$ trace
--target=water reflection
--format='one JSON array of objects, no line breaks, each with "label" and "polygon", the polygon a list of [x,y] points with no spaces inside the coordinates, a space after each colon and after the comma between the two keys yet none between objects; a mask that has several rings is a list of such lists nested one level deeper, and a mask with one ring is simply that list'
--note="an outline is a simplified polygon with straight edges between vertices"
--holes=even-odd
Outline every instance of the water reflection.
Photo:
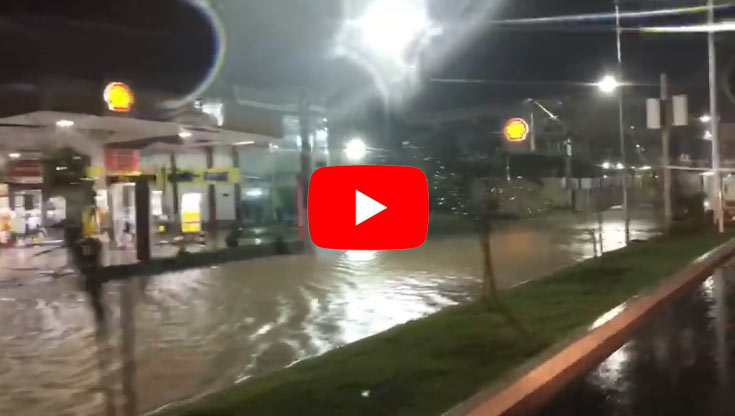
[{"label": "water reflection", "polygon": [[597,383],[602,387],[606,389],[614,389],[625,390],[625,388],[620,385],[621,377],[629,359],[631,346],[626,344],[611,355],[596,369],[593,376],[597,379]]},{"label": "water reflection", "polygon": [[729,375],[729,362],[735,351],[735,338],[729,330],[735,296],[735,269],[727,267],[718,271],[697,289],[668,305],[653,316],[636,334],[632,339],[581,380],[576,381],[541,410],[537,415],[559,415],[584,414],[607,415],[727,415],[735,413],[735,402]]},{"label": "water reflection", "polygon": [[[151,409],[177,399],[225,387],[234,382],[277,369],[476,296],[480,292],[481,254],[475,234],[433,237],[416,250],[383,252],[318,250],[314,256],[298,255],[254,260],[156,276],[136,309],[138,382],[141,408]],[[44,416],[100,414],[103,398],[96,392],[97,376],[92,317],[74,279],[61,279],[52,282],[0,289],[0,392],[0,413]],[[493,251],[500,287],[509,287],[578,262],[594,254],[584,225],[580,226],[576,217],[566,217],[497,224],[493,239]],[[119,351],[117,287],[112,286],[107,293],[113,323],[113,351]],[[640,238],[654,234],[656,224],[648,218],[632,222]],[[621,222],[614,212],[605,221]],[[604,249],[616,248],[612,240]]]},{"label": "water reflection", "polygon": [[347,262],[352,263],[357,262],[361,262],[370,261],[375,259],[377,255],[377,251],[367,251],[353,250],[349,250],[344,252],[344,256]]}]

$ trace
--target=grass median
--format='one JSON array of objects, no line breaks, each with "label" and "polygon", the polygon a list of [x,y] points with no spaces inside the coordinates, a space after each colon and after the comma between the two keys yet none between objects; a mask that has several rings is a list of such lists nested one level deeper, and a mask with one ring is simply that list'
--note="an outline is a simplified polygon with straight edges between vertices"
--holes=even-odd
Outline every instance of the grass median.
[{"label": "grass median", "polygon": [[589,324],[602,314],[634,295],[652,287],[699,256],[728,239],[732,236],[702,233],[681,237],[661,237],[604,255],[503,293],[502,302],[522,324],[528,333],[518,332],[504,314],[495,312],[480,302],[451,307],[425,318],[413,321],[282,370],[248,381],[189,404],[169,409],[162,414],[183,416],[389,415],[438,415],[482,389],[506,377],[510,371]]}]

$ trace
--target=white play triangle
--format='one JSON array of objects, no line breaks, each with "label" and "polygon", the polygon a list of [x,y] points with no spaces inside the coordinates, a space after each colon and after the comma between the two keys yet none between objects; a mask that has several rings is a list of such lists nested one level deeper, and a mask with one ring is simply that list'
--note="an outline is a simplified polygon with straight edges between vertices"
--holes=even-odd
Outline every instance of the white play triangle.
[{"label": "white play triangle", "polygon": [[355,192],[355,225],[357,226],[388,208],[357,190]]}]

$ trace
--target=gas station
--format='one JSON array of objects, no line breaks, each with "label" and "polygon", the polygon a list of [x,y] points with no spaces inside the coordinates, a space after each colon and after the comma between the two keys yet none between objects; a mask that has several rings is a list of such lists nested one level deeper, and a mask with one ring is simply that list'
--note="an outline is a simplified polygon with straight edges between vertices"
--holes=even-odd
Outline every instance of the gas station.
[{"label": "gas station", "polygon": [[[286,219],[297,224],[296,177],[299,170],[298,118],[292,109],[284,106],[268,113],[270,128],[251,128],[243,121],[260,110],[258,103],[245,102],[256,109],[229,104],[212,105],[211,100],[201,100],[169,113],[166,117],[137,110],[138,106],[149,106],[150,92],[139,93],[144,99],[137,98],[136,91],[122,82],[114,81],[97,90],[97,103],[87,107],[104,106],[98,111],[63,111],[66,103],[57,101],[39,110],[0,117],[0,168],[6,172],[0,190],[0,243],[23,245],[40,243],[33,230],[43,230],[42,236],[50,234],[49,227],[80,221],[88,189],[93,190],[97,231],[106,235],[111,248],[125,249],[135,247],[141,260],[150,257],[151,245],[193,235],[201,242],[203,232],[216,236],[218,228],[228,230],[246,223],[267,223]],[[327,154],[325,119],[320,108],[312,110],[315,163],[326,164]],[[229,129],[223,118],[230,118],[237,129]]]}]

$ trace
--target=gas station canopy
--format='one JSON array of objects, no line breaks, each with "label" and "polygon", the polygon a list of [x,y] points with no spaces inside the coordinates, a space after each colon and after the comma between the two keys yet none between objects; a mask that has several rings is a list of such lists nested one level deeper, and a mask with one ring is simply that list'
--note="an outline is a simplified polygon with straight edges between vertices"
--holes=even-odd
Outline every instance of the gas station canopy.
[{"label": "gas station canopy", "polygon": [[125,147],[127,143],[132,147],[141,148],[158,143],[164,143],[178,147],[196,147],[216,145],[235,145],[248,144],[265,145],[278,139],[264,135],[226,130],[213,127],[182,126],[180,123],[111,116],[105,116],[49,111],[38,111],[9,117],[0,118],[0,151],[42,151],[67,146],[82,151],[93,151],[89,146],[100,149],[104,147]]}]

